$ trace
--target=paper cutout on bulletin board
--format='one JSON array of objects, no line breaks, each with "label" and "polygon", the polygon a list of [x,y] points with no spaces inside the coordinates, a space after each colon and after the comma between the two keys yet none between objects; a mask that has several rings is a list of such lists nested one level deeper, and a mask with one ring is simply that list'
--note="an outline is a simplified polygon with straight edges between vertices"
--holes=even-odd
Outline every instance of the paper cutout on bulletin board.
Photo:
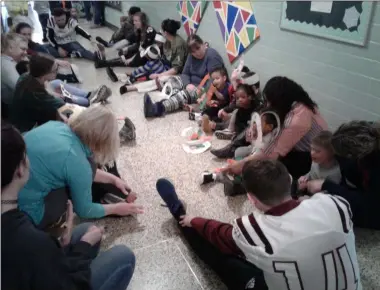
[{"label": "paper cutout on bulletin board", "polygon": [[258,27],[252,9],[250,2],[230,1],[214,1],[213,4],[216,11],[218,21],[224,40],[228,56],[231,63],[255,41],[260,35]]},{"label": "paper cutout on bulletin board", "polygon": [[177,9],[181,16],[181,21],[187,35],[195,34],[198,28],[203,15],[207,6],[208,2],[204,0],[200,1],[179,1],[177,4]]}]

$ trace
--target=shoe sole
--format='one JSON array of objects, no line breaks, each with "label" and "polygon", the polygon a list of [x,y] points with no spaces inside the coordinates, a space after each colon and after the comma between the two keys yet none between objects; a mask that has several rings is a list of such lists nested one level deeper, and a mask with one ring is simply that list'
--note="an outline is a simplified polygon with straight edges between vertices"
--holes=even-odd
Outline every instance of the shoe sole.
[{"label": "shoe sole", "polygon": [[102,85],[98,90],[98,91],[95,96],[94,96],[92,100],[90,100],[90,104],[98,103],[103,102],[104,102],[109,98],[112,93],[113,92],[109,92],[109,89],[104,85]]},{"label": "shoe sole", "polygon": [[77,79],[79,83],[83,83],[83,79],[81,77],[79,71],[79,67],[78,69],[77,65],[73,64],[71,64],[71,68],[73,73],[74,74],[76,79]]},{"label": "shoe sole", "polygon": [[117,82],[118,80],[118,79],[115,73],[112,69],[113,68],[107,67],[106,70],[108,76],[111,80],[113,82]]},{"label": "shoe sole", "polygon": [[218,131],[217,132],[216,130],[215,135],[218,138],[216,139],[225,140],[231,140],[233,136],[233,134],[229,133],[222,132]]},{"label": "shoe sole", "polygon": [[[131,120],[127,117],[125,117],[124,121],[124,125],[120,132],[119,133],[120,137],[121,137],[127,141],[131,141],[136,139],[136,130],[135,126]],[[126,133],[123,133],[124,132]]]}]

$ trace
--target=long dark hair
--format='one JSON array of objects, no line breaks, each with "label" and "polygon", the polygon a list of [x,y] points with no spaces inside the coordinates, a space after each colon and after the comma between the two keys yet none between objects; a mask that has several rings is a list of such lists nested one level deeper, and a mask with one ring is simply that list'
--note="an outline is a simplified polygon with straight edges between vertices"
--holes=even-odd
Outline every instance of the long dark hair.
[{"label": "long dark hair", "polygon": [[291,111],[292,106],[294,102],[302,103],[314,113],[316,113],[317,104],[311,99],[307,92],[303,89],[301,85],[290,79],[286,77],[281,76],[277,76],[270,79],[265,86],[263,93],[264,97],[269,103],[270,107],[274,109],[279,115],[282,124],[283,123],[287,114]]},{"label": "long dark hair", "polygon": [[20,34],[21,30],[25,28],[27,28],[32,29],[31,25],[28,25],[30,24],[23,22],[19,22],[21,23],[17,24],[17,26],[16,26],[14,31],[19,34]]},{"label": "long dark hair", "polygon": [[170,19],[166,19],[162,22],[161,26],[162,30],[170,34],[170,35],[175,36],[177,33],[178,29],[180,29],[181,25],[182,24],[178,21]]}]

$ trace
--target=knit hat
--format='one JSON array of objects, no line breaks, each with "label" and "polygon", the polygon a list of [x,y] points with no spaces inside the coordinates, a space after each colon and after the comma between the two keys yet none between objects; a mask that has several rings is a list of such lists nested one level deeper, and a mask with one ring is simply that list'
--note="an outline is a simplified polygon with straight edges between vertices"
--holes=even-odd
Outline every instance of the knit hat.
[{"label": "knit hat", "polygon": [[156,42],[164,44],[166,41],[165,37],[160,33],[157,33],[155,37],[155,40]]},{"label": "knit hat", "polygon": [[155,44],[154,44],[150,46],[141,54],[141,57],[147,57],[152,60],[155,60],[159,58],[160,56],[160,51],[159,47]]}]

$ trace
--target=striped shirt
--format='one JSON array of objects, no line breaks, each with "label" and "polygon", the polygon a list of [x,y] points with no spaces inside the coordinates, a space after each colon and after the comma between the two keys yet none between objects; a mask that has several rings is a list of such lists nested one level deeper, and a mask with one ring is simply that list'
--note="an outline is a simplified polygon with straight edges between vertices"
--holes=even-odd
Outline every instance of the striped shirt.
[{"label": "striped shirt", "polygon": [[69,18],[66,24],[63,28],[58,27],[54,18],[54,16],[51,16],[48,20],[47,24],[47,28],[53,30],[54,32],[54,39],[50,39],[50,34],[47,35],[49,41],[51,45],[55,46],[54,40],[58,45],[70,43],[76,41],[76,28],[78,25],[78,21],[72,18]]},{"label": "striped shirt", "polygon": [[345,289],[362,289],[355,247],[355,241],[352,222],[352,213],[348,202],[343,198],[326,194],[318,193],[309,199],[302,201],[290,200],[263,212],[256,209],[250,214],[239,218],[234,221],[233,225],[203,218],[194,218],[191,222],[192,227],[203,237],[224,253],[240,256],[260,269],[264,275],[267,289],[271,290],[290,289],[320,290],[322,285],[326,285],[326,289],[334,289],[340,285]]},{"label": "striped shirt", "polygon": [[163,63],[161,59],[156,59],[158,60],[150,60],[143,66],[141,66],[137,68],[132,72],[131,76],[134,78],[138,78],[144,76],[148,76],[152,74],[159,74],[166,71],[168,69],[167,68]]},{"label": "striped shirt", "polygon": [[286,116],[282,127],[278,135],[264,149],[264,154],[271,158],[276,158],[280,156],[286,156],[290,151],[294,150],[304,152],[309,152],[310,150],[311,140],[321,131],[327,129],[328,125],[318,111],[314,114],[308,107],[300,103],[293,104],[291,111]]}]

